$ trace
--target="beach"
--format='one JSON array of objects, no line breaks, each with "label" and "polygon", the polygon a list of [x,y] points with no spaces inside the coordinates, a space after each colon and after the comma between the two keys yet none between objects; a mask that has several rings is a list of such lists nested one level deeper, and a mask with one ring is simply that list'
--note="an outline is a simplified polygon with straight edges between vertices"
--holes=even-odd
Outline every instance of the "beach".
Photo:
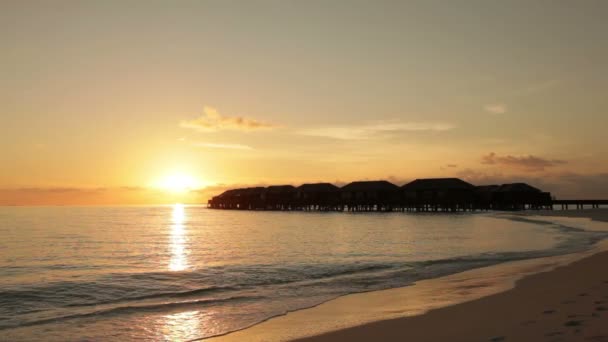
[{"label": "beach", "polygon": [[406,318],[381,321],[299,340],[300,341],[369,341],[375,339],[386,341],[408,340],[417,341],[539,341],[543,340],[558,341],[608,341],[608,275],[605,271],[608,260],[608,252],[603,252],[549,272],[530,276],[519,281],[514,289],[470,302],[430,311],[423,315]]},{"label": "beach", "polygon": [[[603,240],[590,251],[553,257],[510,262],[495,266],[472,270],[440,278],[421,281],[414,286],[345,296],[310,309],[293,312],[247,329],[212,340],[225,341],[249,340],[254,341],[292,340],[313,342],[334,341],[405,341],[608,341],[608,274],[605,269],[608,262],[608,244]],[[606,222],[608,211],[603,209],[580,211],[526,212],[515,216],[527,218],[538,216],[589,219],[599,222]],[[293,337],[316,331],[327,331],[302,338]],[[458,303],[445,306],[447,302]]]}]

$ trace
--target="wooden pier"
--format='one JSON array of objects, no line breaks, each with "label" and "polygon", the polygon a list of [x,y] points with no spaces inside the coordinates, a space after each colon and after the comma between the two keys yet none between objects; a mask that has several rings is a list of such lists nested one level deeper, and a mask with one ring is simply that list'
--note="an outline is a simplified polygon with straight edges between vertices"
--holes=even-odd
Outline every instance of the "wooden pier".
[{"label": "wooden pier", "polygon": [[561,210],[568,210],[570,205],[574,206],[578,209],[584,209],[585,206],[590,206],[590,208],[598,208],[602,205],[608,205],[608,200],[553,200],[553,205],[561,205]]}]

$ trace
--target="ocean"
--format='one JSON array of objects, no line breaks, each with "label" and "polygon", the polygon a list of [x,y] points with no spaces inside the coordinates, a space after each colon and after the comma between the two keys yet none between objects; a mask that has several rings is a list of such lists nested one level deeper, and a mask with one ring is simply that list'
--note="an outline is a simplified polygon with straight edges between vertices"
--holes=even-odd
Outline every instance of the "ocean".
[{"label": "ocean", "polygon": [[75,207],[0,207],[0,341],[132,341],[185,341],[218,335],[245,328],[273,317],[321,303],[346,294],[406,286],[422,280],[509,261],[564,254],[588,249],[608,233],[536,219],[519,218],[489,213],[425,214],[406,213],[284,212],[210,210],[200,206],[167,206]]}]

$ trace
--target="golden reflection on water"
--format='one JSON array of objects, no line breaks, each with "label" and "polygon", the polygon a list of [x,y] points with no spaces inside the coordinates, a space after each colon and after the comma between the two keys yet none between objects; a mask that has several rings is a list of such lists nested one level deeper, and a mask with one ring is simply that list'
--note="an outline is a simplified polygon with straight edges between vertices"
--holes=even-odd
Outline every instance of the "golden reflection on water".
[{"label": "golden reflection on water", "polygon": [[171,257],[169,265],[169,271],[183,271],[189,267],[187,257],[189,252],[187,249],[186,244],[187,238],[185,228],[185,222],[186,218],[184,206],[180,204],[175,204],[173,207],[171,221],[171,232],[170,241]]},{"label": "golden reflection on water", "polygon": [[[174,204],[171,217],[171,233],[170,240],[171,258],[169,264],[169,270],[174,271],[182,271],[189,268],[188,260],[187,239],[187,232],[185,228],[186,219],[186,215],[184,206],[180,204]],[[196,310],[194,311],[188,311],[170,314],[163,317],[163,338],[167,341],[180,341],[189,339],[203,335],[201,329],[200,312]]]},{"label": "golden reflection on water", "polygon": [[163,336],[165,341],[183,341],[204,335],[201,328],[200,312],[196,310],[194,311],[188,311],[176,313],[164,316]]}]

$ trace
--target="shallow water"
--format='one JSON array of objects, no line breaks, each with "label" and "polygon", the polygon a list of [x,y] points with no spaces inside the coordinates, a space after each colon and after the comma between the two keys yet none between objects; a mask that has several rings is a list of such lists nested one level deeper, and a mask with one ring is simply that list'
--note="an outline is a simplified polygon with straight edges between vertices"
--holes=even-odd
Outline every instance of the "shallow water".
[{"label": "shallow water", "polygon": [[0,335],[10,340],[187,340],[220,334],[246,327],[276,315],[313,305],[346,294],[408,285],[416,281],[507,261],[561,254],[586,249],[607,234],[535,220],[498,218],[484,214],[332,213],[222,211],[177,205],[150,207],[0,207]]}]

